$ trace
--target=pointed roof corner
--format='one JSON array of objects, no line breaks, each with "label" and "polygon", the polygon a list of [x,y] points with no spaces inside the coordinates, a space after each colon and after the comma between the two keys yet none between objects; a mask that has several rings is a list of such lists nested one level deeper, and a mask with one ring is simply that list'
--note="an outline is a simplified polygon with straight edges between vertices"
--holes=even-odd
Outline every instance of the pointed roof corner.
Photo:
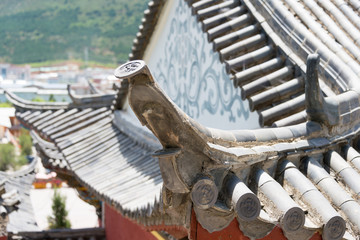
[{"label": "pointed roof corner", "polygon": [[318,67],[320,62],[320,58],[318,54],[310,54],[307,59],[307,68],[305,82],[305,99],[307,116],[309,121],[313,121],[318,122],[324,124],[328,126],[333,126],[339,123],[340,115],[339,116],[338,106],[337,102],[332,99],[334,98],[325,98],[322,93],[319,82],[318,77]]},{"label": "pointed roof corner", "polygon": [[[149,128],[160,141],[165,148],[176,148],[188,143],[192,140],[198,140],[198,142],[195,146],[204,141],[194,131],[194,130],[188,122],[192,120],[176,106],[160,88],[154,80],[150,71],[144,61],[140,60],[134,60],[120,66],[115,70],[115,76],[121,79],[128,79],[130,84],[129,89],[129,103],[141,123]],[[188,136],[194,136],[191,138]]]}]

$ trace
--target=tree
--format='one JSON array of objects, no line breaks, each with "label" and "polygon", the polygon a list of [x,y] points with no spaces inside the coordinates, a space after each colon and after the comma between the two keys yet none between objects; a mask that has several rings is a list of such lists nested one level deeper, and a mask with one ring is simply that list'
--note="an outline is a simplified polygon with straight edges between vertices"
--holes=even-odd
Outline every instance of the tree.
[{"label": "tree", "polygon": [[50,230],[51,229],[68,228],[72,227],[70,222],[67,218],[68,212],[66,209],[66,197],[60,194],[57,189],[55,189],[53,198],[52,199],[52,216],[48,216],[48,221]]},{"label": "tree", "polygon": [[21,155],[27,156],[32,154],[32,141],[31,136],[30,136],[28,131],[27,130],[23,130],[22,129],[21,134],[19,137],[19,141],[21,148]]},{"label": "tree", "polygon": [[50,94],[49,98],[49,102],[56,102],[56,100],[53,94]]},{"label": "tree", "polygon": [[5,171],[8,169],[9,165],[14,165],[15,161],[15,150],[13,145],[9,144],[0,144],[0,169],[1,171]]},{"label": "tree", "polygon": [[31,99],[31,101],[36,102],[46,102],[44,99],[39,96],[34,97],[36,98]]},{"label": "tree", "polygon": [[13,107],[13,106],[8,100],[5,102],[0,102],[0,107],[2,108],[6,108]]}]

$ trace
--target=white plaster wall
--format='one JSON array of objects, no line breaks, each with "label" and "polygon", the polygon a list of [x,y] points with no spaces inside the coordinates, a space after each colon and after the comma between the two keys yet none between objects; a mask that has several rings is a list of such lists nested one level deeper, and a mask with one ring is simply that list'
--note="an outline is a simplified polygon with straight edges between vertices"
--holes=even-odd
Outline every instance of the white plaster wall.
[{"label": "white plaster wall", "polygon": [[259,128],[258,115],[256,112],[250,112],[248,102],[241,100],[239,88],[234,88],[233,83],[225,71],[224,65],[219,60],[218,52],[213,52],[212,48],[195,17],[191,15],[191,10],[187,5],[184,0],[171,0],[166,4],[150,43],[145,53],[144,59],[148,65],[155,79],[172,100],[185,112],[190,116],[205,126],[210,127],[224,129],[250,129]]}]

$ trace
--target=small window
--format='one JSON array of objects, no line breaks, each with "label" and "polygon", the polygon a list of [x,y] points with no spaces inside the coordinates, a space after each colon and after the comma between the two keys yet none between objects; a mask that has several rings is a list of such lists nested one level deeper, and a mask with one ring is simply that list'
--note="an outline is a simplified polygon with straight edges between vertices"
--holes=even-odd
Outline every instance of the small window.
[{"label": "small window", "polygon": [[4,80],[7,76],[7,69],[6,68],[2,68],[1,71],[1,75],[3,78]]}]

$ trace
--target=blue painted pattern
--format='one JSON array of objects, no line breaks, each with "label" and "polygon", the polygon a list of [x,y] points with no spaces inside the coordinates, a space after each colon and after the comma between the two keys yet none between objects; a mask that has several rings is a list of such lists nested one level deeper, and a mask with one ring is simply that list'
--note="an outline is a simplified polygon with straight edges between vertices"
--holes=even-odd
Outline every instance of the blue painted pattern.
[{"label": "blue painted pattern", "polygon": [[[149,63],[155,78],[163,89],[176,104],[191,117],[197,120],[206,117],[217,116],[221,116],[224,122],[236,124],[242,122],[241,125],[249,119],[249,115],[254,114],[249,111],[248,103],[241,100],[239,89],[234,87],[232,81],[226,73],[224,67],[219,60],[219,54],[213,51],[211,44],[207,42],[206,35],[202,31],[199,24],[191,13],[190,9],[183,0],[177,0],[170,14],[164,39],[158,43],[157,54],[160,57]],[[251,125],[258,125],[256,120],[253,124]],[[211,125],[213,124],[202,123],[206,125]]]}]

